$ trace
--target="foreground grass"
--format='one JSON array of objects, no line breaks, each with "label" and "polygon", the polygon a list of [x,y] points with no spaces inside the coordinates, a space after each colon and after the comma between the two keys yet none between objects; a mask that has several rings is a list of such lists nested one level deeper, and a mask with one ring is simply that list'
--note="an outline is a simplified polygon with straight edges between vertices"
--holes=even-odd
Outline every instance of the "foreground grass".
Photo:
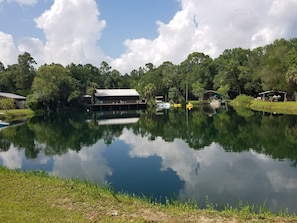
[{"label": "foreground grass", "polygon": [[268,211],[263,211],[259,214],[255,214],[250,206],[246,206],[234,209],[229,207],[220,212],[214,210],[211,206],[204,210],[197,209],[196,205],[176,202],[174,204],[162,205],[157,203],[153,203],[144,198],[141,199],[123,194],[115,193],[108,188],[99,187],[93,184],[76,180],[69,180],[49,176],[41,172],[23,172],[0,167],[0,221],[3,222],[292,222],[297,221],[297,217],[288,215],[283,212],[277,216]]},{"label": "foreground grass", "polygon": [[254,100],[250,106],[251,109],[258,111],[270,112],[275,113],[288,114],[297,115],[297,102],[269,102]]}]

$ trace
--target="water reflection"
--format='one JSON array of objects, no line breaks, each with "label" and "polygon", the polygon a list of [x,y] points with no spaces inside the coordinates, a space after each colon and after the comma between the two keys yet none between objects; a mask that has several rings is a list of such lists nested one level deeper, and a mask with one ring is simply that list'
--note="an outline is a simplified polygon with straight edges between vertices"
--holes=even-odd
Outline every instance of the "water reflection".
[{"label": "water reflection", "polygon": [[[223,110],[210,116],[204,112],[207,108],[201,107],[190,111],[179,109],[166,110],[161,114],[154,112],[121,113],[113,114],[106,113],[70,114],[63,114],[40,117],[35,117],[23,125],[10,127],[0,131],[0,164],[9,168],[32,169],[43,169],[54,175],[69,177],[78,177],[82,179],[88,179],[99,184],[110,183],[117,191],[125,191],[139,195],[145,195],[161,201],[165,198],[178,198],[184,201],[189,199],[196,200],[201,207],[205,207],[205,199],[207,195],[209,200],[220,205],[236,205],[241,201],[257,205],[266,205],[276,211],[288,207],[291,212],[296,211],[297,177],[296,161],[297,157],[297,116],[279,116],[243,111]],[[107,126],[108,121],[113,124]],[[106,125],[101,125],[103,120]]]}]

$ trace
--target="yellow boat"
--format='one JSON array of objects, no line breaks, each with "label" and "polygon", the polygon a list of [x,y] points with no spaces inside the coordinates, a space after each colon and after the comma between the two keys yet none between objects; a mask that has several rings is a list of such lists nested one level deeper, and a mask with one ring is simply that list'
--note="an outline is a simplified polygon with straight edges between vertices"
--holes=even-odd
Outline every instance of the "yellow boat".
[{"label": "yellow boat", "polygon": [[187,110],[188,108],[190,111],[193,107],[193,104],[189,103],[186,105]]},{"label": "yellow boat", "polygon": [[175,108],[180,108],[181,106],[181,104],[179,103],[174,103],[173,106]]}]

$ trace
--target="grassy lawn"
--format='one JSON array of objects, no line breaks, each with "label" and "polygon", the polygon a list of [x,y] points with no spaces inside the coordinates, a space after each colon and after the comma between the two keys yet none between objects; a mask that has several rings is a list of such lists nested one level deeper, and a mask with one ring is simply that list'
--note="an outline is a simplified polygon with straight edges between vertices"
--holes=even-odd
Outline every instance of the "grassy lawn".
[{"label": "grassy lawn", "polygon": [[44,173],[40,172],[23,172],[16,170],[9,170],[0,166],[0,221],[3,222],[203,222],[297,222],[296,216],[289,216],[282,211],[278,217],[265,209],[256,215],[251,206],[243,206],[239,208],[233,208],[229,207],[225,210],[220,212],[216,211],[210,206],[204,210],[199,210],[196,205],[177,202],[173,204],[163,205],[156,203],[149,202],[147,198],[138,198],[121,193],[115,193],[109,188],[99,187],[93,184],[76,180],[63,179],[55,177],[51,177]]},{"label": "grassy lawn", "polygon": [[35,112],[33,110],[29,109],[12,109],[10,110],[0,110],[0,119],[10,121],[17,119],[23,118],[30,117],[34,116]]},{"label": "grassy lawn", "polygon": [[254,100],[250,106],[251,109],[258,111],[270,112],[275,113],[288,114],[297,115],[297,102],[269,102]]}]

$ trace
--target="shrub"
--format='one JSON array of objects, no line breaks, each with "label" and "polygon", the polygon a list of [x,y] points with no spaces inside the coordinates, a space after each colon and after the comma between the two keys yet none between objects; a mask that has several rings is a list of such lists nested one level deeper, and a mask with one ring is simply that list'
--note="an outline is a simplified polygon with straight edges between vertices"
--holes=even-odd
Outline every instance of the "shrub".
[{"label": "shrub", "polygon": [[248,96],[244,94],[240,95],[239,95],[233,100],[234,102],[233,104],[237,106],[240,106],[249,107],[254,99],[250,96]]},{"label": "shrub", "polygon": [[14,107],[14,99],[10,98],[4,98],[0,99],[0,109],[5,110],[13,109]]}]

